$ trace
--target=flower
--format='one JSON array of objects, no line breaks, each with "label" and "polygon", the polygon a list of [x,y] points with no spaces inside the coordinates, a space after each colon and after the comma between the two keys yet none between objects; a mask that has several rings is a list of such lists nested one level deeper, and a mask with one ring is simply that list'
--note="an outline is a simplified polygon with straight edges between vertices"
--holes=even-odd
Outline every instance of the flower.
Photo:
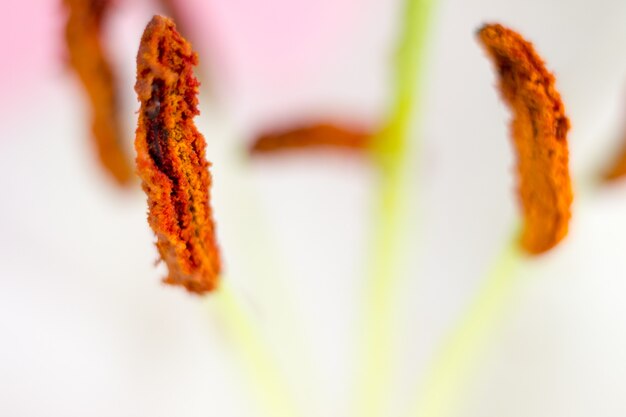
[{"label": "flower", "polygon": [[[89,128],[80,90],[70,73],[53,60],[27,70],[29,77],[20,81],[4,74],[0,136],[0,187],[3,191],[0,248],[0,325],[3,335],[0,381],[5,393],[0,415],[98,415],[205,416],[217,412],[227,417],[256,415],[216,320],[186,293],[157,285],[151,232],[145,222],[145,197],[138,190],[122,192],[109,184],[94,162],[84,134]],[[212,32],[217,49],[197,49],[214,70],[221,106],[231,119],[220,116],[209,102],[201,100],[198,124],[207,139],[207,152],[214,163],[214,207],[229,277],[242,289],[294,387],[305,364],[292,357],[294,343],[282,302],[291,300],[309,350],[315,391],[300,393],[320,415],[338,414],[348,397],[354,369],[351,345],[369,233],[371,190],[378,179],[368,166],[352,161],[304,156],[241,167],[243,142],[264,123],[332,107],[338,114],[379,116],[387,103],[388,63],[397,16],[390,2],[318,1],[190,2],[199,32]],[[402,360],[398,381],[408,381],[420,374],[473,293],[516,213],[513,175],[503,175],[513,166],[511,145],[506,141],[508,113],[493,90],[494,78],[472,34],[483,21],[496,19],[520,30],[537,45],[555,73],[572,122],[570,146],[574,184],[581,184],[616,144],[626,65],[620,54],[626,39],[623,2],[601,0],[582,7],[569,1],[529,2],[485,1],[442,3],[434,20],[422,114],[423,123],[418,175],[411,181],[422,190],[419,201],[424,222],[418,227],[407,226],[406,246],[413,251],[404,273],[412,278],[396,302],[405,320],[396,324],[402,338],[397,357]],[[556,251],[525,267],[528,276],[468,391],[460,413],[465,417],[491,415],[612,416],[624,405],[619,383],[626,372],[621,331],[626,323],[623,304],[626,190],[618,184],[591,195],[579,191],[569,238]],[[129,147],[138,108],[133,90],[135,56],[141,31],[155,11],[147,2],[121,2],[108,35],[119,48],[112,54],[121,78]],[[55,46],[62,37],[62,17],[50,5],[19,4],[33,22],[47,22],[26,33],[27,21],[9,22],[1,42],[19,42],[24,55],[36,44]],[[285,299],[266,287],[276,270],[266,254],[274,254],[289,278]],[[401,382],[394,401],[398,408],[414,393],[402,392]],[[22,65],[18,52],[8,65]],[[42,26],[50,28],[31,40]]]}]

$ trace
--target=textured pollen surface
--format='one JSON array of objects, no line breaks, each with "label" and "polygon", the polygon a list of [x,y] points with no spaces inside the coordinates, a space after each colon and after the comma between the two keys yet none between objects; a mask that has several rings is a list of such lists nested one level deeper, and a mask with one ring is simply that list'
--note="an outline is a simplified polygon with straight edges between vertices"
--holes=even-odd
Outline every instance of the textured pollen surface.
[{"label": "textured pollen surface", "polygon": [[92,115],[92,130],[99,159],[104,167],[119,184],[128,184],[132,177],[130,162],[121,145],[121,129],[118,114],[116,84],[110,65],[104,53],[101,42],[102,22],[110,3],[108,0],[63,0],[69,12],[65,32],[70,64],[80,79],[88,96],[90,102]]},{"label": "textured pollen surface", "polygon": [[253,143],[250,149],[251,154],[273,153],[288,150],[293,150],[311,148],[332,147],[359,150],[366,150],[371,140],[371,134],[362,130],[325,123],[319,124],[312,124],[286,130],[281,130],[264,134],[257,138]]},{"label": "textured pollen surface", "polygon": [[524,220],[521,241],[522,249],[531,254],[539,254],[552,248],[567,234],[572,194],[568,166],[568,148],[566,136],[569,129],[569,122],[564,112],[564,107],[559,94],[555,88],[553,75],[546,70],[543,62],[534,50],[532,45],[515,32],[497,24],[488,24],[479,30],[478,37],[492,59],[499,77],[499,88],[503,98],[513,112],[512,135],[517,154],[518,187]]},{"label": "textured pollen surface", "polygon": [[164,280],[167,284],[181,285],[191,292],[203,293],[216,289],[221,268],[219,252],[216,242],[212,211],[209,203],[211,182],[208,163],[205,157],[206,142],[193,123],[193,117],[199,114],[197,107],[197,96],[199,84],[193,74],[193,68],[199,60],[190,45],[176,30],[174,23],[169,19],[156,15],[148,24],[142,37],[137,57],[137,80],[135,89],[141,104],[135,142],[137,169],[147,196],[149,209],[148,221],[157,237],[157,247],[162,259],[166,263],[169,273]]}]

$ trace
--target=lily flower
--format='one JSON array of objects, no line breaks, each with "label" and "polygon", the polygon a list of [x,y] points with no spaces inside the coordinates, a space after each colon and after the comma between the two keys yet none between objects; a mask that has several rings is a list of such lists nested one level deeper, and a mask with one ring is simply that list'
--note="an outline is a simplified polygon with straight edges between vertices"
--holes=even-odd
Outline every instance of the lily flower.
[{"label": "lily flower", "polygon": [[[589,196],[577,188],[613,147],[610,139],[626,73],[626,58],[617,52],[626,48],[626,5],[623,1],[597,0],[590,6],[569,1],[439,0],[428,18],[428,37],[420,54],[423,73],[408,120],[416,123],[403,146],[376,149],[384,172],[392,172],[400,156],[406,169],[400,172],[407,207],[416,207],[400,217],[396,246],[408,255],[380,276],[397,276],[397,288],[390,293],[390,359],[383,362],[385,376],[377,416],[402,416],[425,391],[419,385],[483,282],[483,278],[518,216],[513,149],[508,137],[509,112],[494,92],[494,76],[473,33],[485,22],[499,21],[531,39],[554,74],[572,126],[568,138],[575,199],[567,237],[547,254],[525,261],[501,316],[460,392],[451,399],[450,415],[473,417],[489,415],[577,417],[622,415],[625,408],[620,382],[626,375],[624,355],[626,242],[626,187],[621,183]],[[146,197],[137,184],[122,191],[103,176],[86,136],[92,122],[84,91],[72,71],[64,69],[64,25],[68,16],[58,1],[0,3],[1,15],[10,17],[0,28],[3,64],[0,68],[0,189],[4,190],[0,212],[0,358],[0,416],[205,416],[244,417],[265,415],[241,364],[232,311],[213,300],[157,283],[167,272],[164,265],[154,265],[159,256],[147,219]],[[405,16],[403,2],[342,0],[178,1],[201,64],[210,64],[213,101],[200,94],[195,124],[206,140],[206,157],[212,164],[211,205],[221,247],[222,271],[263,345],[284,386],[268,383],[271,401],[294,401],[300,414],[352,416],[358,397],[353,390],[363,375],[359,357],[364,294],[374,246],[372,221],[379,209],[382,172],[347,159],[295,156],[251,165],[241,152],[263,127],[318,114],[361,115],[373,125],[385,125],[396,96],[394,59]],[[135,93],[137,49],[147,21],[162,10],[159,2],[118,0],[103,34],[119,84],[120,136],[130,151],[139,110]]]}]

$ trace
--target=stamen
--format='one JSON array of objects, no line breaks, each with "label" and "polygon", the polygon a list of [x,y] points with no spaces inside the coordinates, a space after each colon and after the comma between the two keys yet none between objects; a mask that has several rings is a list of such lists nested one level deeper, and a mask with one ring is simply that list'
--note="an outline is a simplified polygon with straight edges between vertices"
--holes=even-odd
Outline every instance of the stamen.
[{"label": "stamen", "polygon": [[260,136],[254,141],[250,149],[250,154],[264,154],[290,150],[317,148],[340,148],[358,151],[363,151],[367,149],[372,137],[372,134],[362,129],[358,129],[327,123],[320,123],[318,124],[311,124],[288,129],[279,130],[267,133]]},{"label": "stamen", "polygon": [[626,175],[626,131],[623,136],[622,142],[622,146],[616,158],[612,162],[608,169],[603,172],[602,177],[604,181],[609,182],[621,179]]},{"label": "stamen", "polygon": [[128,158],[122,147],[121,130],[118,112],[118,102],[116,81],[109,62],[103,50],[101,38],[103,21],[111,2],[107,0],[63,0],[69,12],[65,30],[70,63],[82,83],[90,101],[92,116],[92,130],[98,155],[102,165],[114,178],[120,184],[127,184],[132,179],[132,172]]},{"label": "stamen", "polygon": [[478,36],[494,63],[499,76],[499,87],[503,98],[513,112],[511,131],[517,154],[518,188],[524,221],[521,239],[521,247],[530,254],[539,254],[552,248],[567,234],[572,194],[568,165],[568,146],[566,137],[570,126],[561,98],[554,85],[554,76],[546,70],[543,62],[534,50],[533,46],[517,33],[498,24],[489,24],[478,30]]},{"label": "stamen", "polygon": [[147,195],[149,210],[148,221],[157,237],[157,248],[170,273],[164,281],[169,284],[184,286],[188,291],[200,294],[214,290],[217,286],[221,269],[221,262],[216,240],[210,198],[211,176],[205,154],[206,142],[191,120],[199,113],[197,96],[199,84],[193,73],[193,67],[198,64],[198,59],[190,44],[178,33],[174,24],[170,19],[155,15],[147,26],[142,37],[137,57],[137,81],[135,87],[141,105],[135,142],[137,169]]}]

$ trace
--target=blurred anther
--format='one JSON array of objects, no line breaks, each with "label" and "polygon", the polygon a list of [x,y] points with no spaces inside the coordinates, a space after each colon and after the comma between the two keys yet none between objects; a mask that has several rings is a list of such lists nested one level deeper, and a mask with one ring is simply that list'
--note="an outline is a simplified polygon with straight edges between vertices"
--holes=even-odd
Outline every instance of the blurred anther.
[{"label": "blurred anther", "polygon": [[65,32],[70,64],[80,79],[88,96],[91,108],[92,130],[99,159],[104,167],[119,184],[128,184],[132,177],[132,171],[129,158],[123,148],[121,129],[118,111],[118,101],[116,80],[102,46],[102,33],[103,21],[111,2],[107,0],[63,0],[65,5],[69,12]]},{"label": "blurred anther", "polygon": [[362,129],[327,123],[320,123],[318,124],[310,124],[289,129],[284,129],[266,133],[258,137],[252,144],[250,148],[250,154],[265,154],[291,150],[318,148],[336,148],[353,150],[358,151],[366,151],[371,141],[372,134]]},{"label": "blurred anther", "polygon": [[602,173],[602,179],[607,182],[610,182],[621,179],[626,175],[626,131],[624,131],[622,135],[622,143],[621,148],[608,167]]}]

